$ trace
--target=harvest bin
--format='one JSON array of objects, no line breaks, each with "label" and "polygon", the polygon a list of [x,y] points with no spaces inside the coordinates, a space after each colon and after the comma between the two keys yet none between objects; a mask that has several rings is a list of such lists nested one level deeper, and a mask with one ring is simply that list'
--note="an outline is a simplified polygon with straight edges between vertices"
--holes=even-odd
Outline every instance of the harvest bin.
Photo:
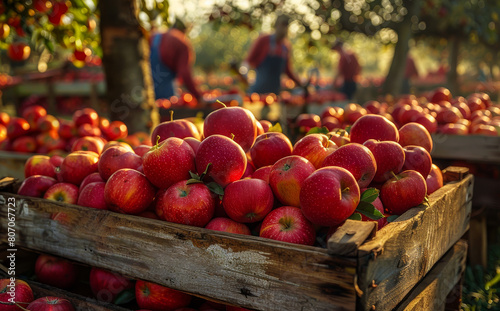
[{"label": "harvest bin", "polygon": [[397,307],[411,291],[468,229],[471,207],[473,179],[466,168],[450,167],[443,171],[447,184],[429,197],[429,206],[423,205],[411,209],[376,233],[376,222],[347,221],[329,240],[327,249],[286,243],[250,236],[237,235],[155,220],[16,195],[11,192],[0,192],[0,225],[2,241],[7,241],[7,198],[16,198],[16,213],[17,246],[53,254],[86,264],[115,271],[134,278],[146,280],[199,296],[258,310],[389,310]]},{"label": "harvest bin", "polygon": [[35,154],[0,151],[0,178],[6,177],[8,176],[20,179],[24,179],[24,169],[26,161]]}]

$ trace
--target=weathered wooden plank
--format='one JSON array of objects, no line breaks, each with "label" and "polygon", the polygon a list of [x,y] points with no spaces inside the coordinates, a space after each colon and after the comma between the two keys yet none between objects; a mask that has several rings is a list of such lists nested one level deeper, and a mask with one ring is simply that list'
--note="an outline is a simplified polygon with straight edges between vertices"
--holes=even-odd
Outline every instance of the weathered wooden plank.
[{"label": "weathered wooden plank", "polygon": [[0,178],[9,176],[20,179],[24,179],[24,165],[27,159],[34,154],[27,154],[12,152],[0,151]]},{"label": "weathered wooden plank", "polygon": [[[36,299],[43,297],[50,296],[58,297],[66,299],[70,301],[75,309],[75,311],[125,311],[130,310],[119,306],[112,304],[104,302],[98,301],[94,299],[76,294],[68,291],[53,287],[48,285],[25,279],[31,288]],[[0,270],[0,277],[9,277]]]},{"label": "weathered wooden plank", "polygon": [[16,200],[16,216],[17,244],[35,250],[53,254],[90,265],[112,270],[134,278],[143,279],[201,296],[215,298],[232,304],[260,310],[353,310],[355,306],[354,278],[356,271],[356,259],[329,256],[326,249],[278,242],[256,237],[236,235],[105,211],[58,203],[41,199],[24,197],[7,193],[0,193],[0,229],[2,239],[6,239],[6,199],[13,196]]},{"label": "weathered wooden plank", "polygon": [[328,250],[329,254],[334,255],[353,257],[358,255],[358,247],[368,239],[373,237],[376,235],[377,227],[377,222],[356,221],[348,219],[330,238],[328,241]]},{"label": "weathered wooden plank", "polygon": [[394,310],[399,311],[441,310],[443,310],[448,299],[455,299],[459,297],[460,293],[453,293],[452,290],[455,289],[456,284],[459,283],[465,269],[465,264],[467,253],[467,242],[463,240],[459,240],[436,264],[423,279],[410,293],[400,305]]},{"label": "weathered wooden plank", "polygon": [[468,175],[461,181],[449,183],[429,197],[430,207],[422,205],[408,211],[393,222],[380,230],[375,238],[362,245],[359,249],[360,263],[358,267],[358,285],[363,294],[359,299],[357,307],[360,310],[388,310],[394,308],[402,299],[432,267],[437,261],[467,230],[470,218],[473,181],[473,177]]},{"label": "weathered wooden plank", "polygon": [[451,159],[477,161],[481,161],[495,163],[500,163],[500,137],[477,135],[454,135],[432,134],[433,144],[433,149],[431,154],[433,158],[440,159]]}]

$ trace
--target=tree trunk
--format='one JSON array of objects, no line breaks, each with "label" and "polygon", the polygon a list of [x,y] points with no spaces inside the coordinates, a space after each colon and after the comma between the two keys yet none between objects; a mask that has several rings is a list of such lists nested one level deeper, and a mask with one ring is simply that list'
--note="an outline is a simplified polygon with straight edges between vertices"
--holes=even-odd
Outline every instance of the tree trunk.
[{"label": "tree trunk", "polygon": [[382,94],[386,94],[397,95],[401,93],[406,65],[406,61],[409,48],[408,43],[412,36],[412,32],[411,25],[412,27],[411,17],[415,15],[420,10],[421,0],[412,0],[404,2],[408,4],[407,6],[408,12],[399,26],[397,30],[398,40],[395,46],[394,53],[390,68],[382,88]]},{"label": "tree trunk", "polygon": [[138,9],[135,0],[100,0],[99,7],[101,18],[100,27],[103,56],[103,65],[106,76],[107,91],[106,96],[110,109],[110,119],[123,121],[127,126],[130,133],[141,131],[147,131],[158,123],[158,110],[155,106],[153,85],[149,59],[149,43],[137,19]]},{"label": "tree trunk", "polygon": [[457,70],[459,55],[460,42],[460,38],[458,36],[454,36],[449,39],[449,69],[447,76],[447,81],[448,87],[451,93],[456,95],[459,91],[458,74]]}]

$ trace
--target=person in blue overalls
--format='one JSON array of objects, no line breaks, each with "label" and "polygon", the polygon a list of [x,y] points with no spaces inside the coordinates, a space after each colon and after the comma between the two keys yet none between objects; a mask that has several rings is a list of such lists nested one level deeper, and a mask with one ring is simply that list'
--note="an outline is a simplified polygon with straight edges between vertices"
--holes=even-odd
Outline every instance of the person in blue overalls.
[{"label": "person in blue overalls", "polygon": [[274,34],[260,36],[254,43],[246,60],[248,66],[255,69],[256,73],[256,79],[254,84],[250,86],[249,93],[265,94],[270,93],[279,94],[281,87],[281,77],[282,73],[286,73],[289,78],[294,81],[297,86],[301,86],[300,81],[293,72],[291,68],[290,56],[291,52],[291,46],[287,38],[288,33],[289,17],[282,15],[277,18],[274,26],[275,30]]},{"label": "person in blue overalls", "polygon": [[194,54],[190,42],[186,35],[187,28],[183,22],[177,19],[172,28],[164,33],[156,33],[151,36],[151,41],[150,60],[156,99],[169,99],[176,94],[174,84],[176,78],[180,78],[193,97],[199,102],[203,99],[194,82],[191,70],[191,67],[194,62]]}]

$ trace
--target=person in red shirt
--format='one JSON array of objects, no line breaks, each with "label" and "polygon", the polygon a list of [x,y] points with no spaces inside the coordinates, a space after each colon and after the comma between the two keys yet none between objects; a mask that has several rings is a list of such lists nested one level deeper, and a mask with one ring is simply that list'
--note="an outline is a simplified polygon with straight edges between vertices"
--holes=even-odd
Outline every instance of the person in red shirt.
[{"label": "person in red shirt", "polygon": [[164,98],[168,99],[175,95],[174,86],[175,79],[180,78],[193,97],[200,101],[201,96],[194,82],[191,70],[191,67],[194,62],[194,54],[189,40],[186,35],[187,28],[183,22],[177,20],[171,29],[166,32],[152,35],[150,44],[151,44],[150,60],[156,99]]},{"label": "person in red shirt", "polygon": [[290,56],[291,52],[291,47],[290,43],[287,39],[288,31],[289,19],[286,15],[282,15],[277,18],[274,26],[275,30],[274,34],[260,36],[254,43],[251,48],[250,52],[245,62],[252,68],[256,69],[256,82],[250,87],[249,92],[263,94],[270,93],[279,94],[281,86],[281,77],[282,73],[286,73],[288,77],[294,81],[299,86],[301,85],[299,80],[293,72],[291,66]]},{"label": "person in red shirt", "polygon": [[408,54],[406,62],[406,66],[405,71],[403,82],[402,91],[403,94],[409,94],[410,92],[410,80],[414,78],[418,78],[419,74],[416,66],[414,60],[411,55]]},{"label": "person in red shirt", "polygon": [[342,94],[343,92],[348,100],[352,99],[356,91],[357,86],[356,83],[357,80],[361,71],[361,67],[356,56],[353,52],[344,49],[342,41],[336,41],[332,46],[332,50],[338,52],[340,57],[338,65],[338,71],[337,75],[334,80],[334,85],[336,85],[340,77],[343,79],[343,84],[341,88]]}]

